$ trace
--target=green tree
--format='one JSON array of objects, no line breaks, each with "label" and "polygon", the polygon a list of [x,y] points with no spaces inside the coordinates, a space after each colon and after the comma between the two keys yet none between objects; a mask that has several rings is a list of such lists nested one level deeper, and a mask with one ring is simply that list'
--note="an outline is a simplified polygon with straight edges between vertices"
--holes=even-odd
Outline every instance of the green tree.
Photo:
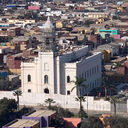
[{"label": "green tree", "polygon": [[64,123],[65,123],[63,118],[61,117],[56,116],[56,118],[55,119],[51,119],[51,122],[50,127],[60,128],[64,128]]},{"label": "green tree", "polygon": [[75,85],[71,90],[71,93],[76,87],[77,91],[77,96],[76,101],[79,101],[80,105],[80,108],[79,115],[82,120],[82,115],[83,111],[82,102],[85,102],[85,97],[81,95],[80,89],[83,88],[87,88],[87,85],[83,83],[87,80],[81,77],[76,77],[76,81],[72,81],[76,84]]},{"label": "green tree", "polygon": [[105,91],[105,98],[107,101],[107,97],[108,91],[110,88],[109,78],[105,75],[102,77],[102,85]]},{"label": "green tree", "polygon": [[115,84],[114,86],[111,82],[110,84],[110,78],[108,76],[104,75],[103,74],[102,81],[102,87],[104,88],[105,94],[105,98],[107,101],[108,91],[111,97],[112,94],[112,91],[116,91],[116,89]]},{"label": "green tree", "polygon": [[110,96],[112,96],[112,92],[115,91],[116,91],[116,86],[112,84],[110,84],[109,88]]},{"label": "green tree", "polygon": [[0,90],[5,91],[9,90],[10,88],[9,84],[10,84],[9,80],[8,79],[0,78]]},{"label": "green tree", "polygon": [[104,119],[105,124],[109,125],[108,124],[110,125],[110,128],[127,128],[128,126],[128,118],[122,117],[115,116],[117,117],[113,116],[115,117],[109,117]]},{"label": "green tree", "polygon": [[81,123],[81,127],[79,128],[104,128],[102,121],[97,117],[91,116],[90,116],[89,117],[82,121]]},{"label": "green tree", "polygon": [[17,110],[17,105],[15,100],[14,99],[10,99],[4,98],[0,100],[0,111],[3,112],[1,111],[6,110],[8,112],[13,112],[16,108]]},{"label": "green tree", "polygon": [[56,111],[57,115],[60,117],[74,117],[74,113],[70,111],[67,109],[65,109],[59,106],[51,106],[51,108],[49,109]]},{"label": "green tree", "polygon": [[16,111],[17,117],[15,118],[22,118],[22,116],[33,111],[34,109],[31,107],[22,106],[24,107],[22,108],[17,112]]},{"label": "green tree", "polygon": [[110,103],[112,103],[114,107],[114,116],[116,116],[116,104],[118,103],[118,99],[114,96],[113,95],[110,99]]},{"label": "green tree", "polygon": [[10,121],[12,121],[14,117],[14,112],[17,108],[17,104],[15,100],[14,99],[10,99],[4,98],[0,100],[0,127],[1,127]]},{"label": "green tree", "polygon": [[19,109],[19,96],[23,95],[22,94],[21,90],[18,90],[18,89],[14,91],[13,95],[17,97],[17,101],[18,111]]},{"label": "green tree", "polygon": [[56,102],[52,99],[50,98],[49,98],[45,100],[45,103],[48,104],[49,109],[51,106],[51,104],[55,103]]}]

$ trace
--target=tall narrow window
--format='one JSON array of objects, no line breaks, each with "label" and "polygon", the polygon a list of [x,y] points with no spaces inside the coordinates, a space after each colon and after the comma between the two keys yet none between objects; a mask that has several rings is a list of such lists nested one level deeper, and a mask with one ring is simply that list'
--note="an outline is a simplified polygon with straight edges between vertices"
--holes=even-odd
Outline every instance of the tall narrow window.
[{"label": "tall narrow window", "polygon": [[31,75],[28,75],[28,79],[27,77],[29,83],[30,81],[31,83]]},{"label": "tall narrow window", "polygon": [[44,78],[44,84],[48,84],[48,75],[45,75]]},{"label": "tall narrow window", "polygon": [[70,95],[70,91],[67,91],[67,95]]},{"label": "tall narrow window", "polygon": [[46,45],[49,45],[50,44],[49,39],[47,36],[46,41]]},{"label": "tall narrow window", "polygon": [[67,76],[67,83],[70,83],[70,76]]},{"label": "tall narrow window", "polygon": [[99,70],[99,68],[97,64],[97,73]]},{"label": "tall narrow window", "polygon": [[85,74],[85,80],[87,76],[86,75],[86,71]]},{"label": "tall narrow window", "polygon": [[48,63],[44,63],[44,70],[46,71],[50,70],[49,69]]}]

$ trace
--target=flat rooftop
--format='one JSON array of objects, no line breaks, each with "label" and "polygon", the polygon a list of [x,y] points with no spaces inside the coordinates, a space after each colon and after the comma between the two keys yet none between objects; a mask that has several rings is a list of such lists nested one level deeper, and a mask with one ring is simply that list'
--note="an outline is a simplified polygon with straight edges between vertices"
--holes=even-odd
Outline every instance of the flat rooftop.
[{"label": "flat rooftop", "polygon": [[33,114],[28,115],[28,117],[37,117],[50,116],[56,113],[55,111],[49,110],[38,110],[38,111],[31,113]]},{"label": "flat rooftop", "polygon": [[0,49],[4,49],[11,48],[9,46],[0,46]]},{"label": "flat rooftop", "polygon": [[18,128],[31,127],[35,125],[39,124],[39,121],[32,120],[18,119],[17,121],[7,127],[17,127],[15,128],[19,127]]}]

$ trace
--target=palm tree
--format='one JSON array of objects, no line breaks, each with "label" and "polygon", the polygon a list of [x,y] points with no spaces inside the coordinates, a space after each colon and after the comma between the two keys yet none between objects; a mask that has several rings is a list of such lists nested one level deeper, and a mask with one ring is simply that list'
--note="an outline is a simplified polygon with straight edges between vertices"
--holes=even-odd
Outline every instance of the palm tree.
[{"label": "palm tree", "polygon": [[112,90],[115,91],[116,89],[115,85],[110,84],[109,88],[110,90],[110,96],[112,96]]},{"label": "palm tree", "polygon": [[45,103],[47,103],[49,108],[50,108],[52,103],[56,103],[55,102],[52,98],[49,98],[45,100]]},{"label": "palm tree", "polygon": [[110,81],[108,77],[109,76],[103,75],[102,80],[102,85],[105,90],[105,99],[107,100],[108,91],[109,91],[111,96],[111,91],[114,90],[116,90],[116,87],[114,85],[110,84]]},{"label": "palm tree", "polygon": [[116,103],[118,103],[118,101],[117,97],[113,96],[110,98],[110,104],[111,102],[114,106],[114,116],[116,116]]},{"label": "palm tree", "polygon": [[107,76],[105,74],[102,78],[102,86],[104,87],[105,91],[105,99],[107,99],[107,94],[108,90],[110,87],[109,81]]},{"label": "palm tree", "polygon": [[86,87],[88,86],[83,83],[87,80],[81,77],[76,77],[76,81],[71,81],[75,83],[75,86],[71,89],[71,93],[76,87],[77,89],[77,93],[78,91],[77,95],[80,96],[81,96],[80,88],[88,88]]},{"label": "palm tree", "polygon": [[19,109],[19,96],[23,95],[22,94],[21,90],[18,89],[14,91],[13,95],[17,97],[17,101],[18,111]]},{"label": "palm tree", "polygon": [[84,96],[80,96],[76,97],[76,101],[77,101],[80,103],[80,107],[79,116],[82,120],[83,114],[84,109],[83,111],[82,101],[83,102],[85,102],[86,101]]},{"label": "palm tree", "polygon": [[80,110],[79,115],[82,119],[82,110],[83,112],[82,102],[85,102],[85,97],[81,95],[80,89],[83,88],[88,88],[86,87],[88,86],[83,83],[87,80],[81,77],[76,77],[76,81],[71,81],[75,83],[75,86],[71,89],[71,93],[76,87],[77,89],[77,96],[76,101],[79,101],[80,103]]}]

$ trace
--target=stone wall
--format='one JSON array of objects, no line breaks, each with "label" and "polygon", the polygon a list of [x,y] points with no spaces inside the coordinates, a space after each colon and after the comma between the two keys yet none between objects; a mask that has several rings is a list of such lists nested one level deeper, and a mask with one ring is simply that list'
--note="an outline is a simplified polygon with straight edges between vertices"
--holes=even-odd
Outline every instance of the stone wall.
[{"label": "stone wall", "polygon": [[[46,105],[44,101],[46,100],[44,99],[50,98],[54,99],[56,102],[56,104],[62,106],[62,107],[72,109],[70,108],[79,109],[79,102],[75,101],[75,96],[58,95],[56,94],[57,95],[52,95],[46,94],[48,95],[41,94],[27,93],[23,93],[21,97],[20,95],[20,104],[23,105],[29,105],[33,106],[40,105]],[[89,97],[91,96],[87,97],[86,98],[86,102],[83,103],[84,110],[85,109],[87,109],[87,100],[88,102],[88,110],[101,111],[111,111],[111,106],[110,102],[102,100],[103,99],[99,100],[94,100],[94,97]],[[1,98],[6,97],[10,99],[16,99],[16,96],[13,96],[13,92],[5,91],[0,91],[0,99],[3,99]]]},{"label": "stone wall", "polygon": [[[119,112],[127,112],[127,103],[117,103],[116,106],[116,111]],[[114,112],[114,106],[115,105],[111,104],[111,111]]]}]

